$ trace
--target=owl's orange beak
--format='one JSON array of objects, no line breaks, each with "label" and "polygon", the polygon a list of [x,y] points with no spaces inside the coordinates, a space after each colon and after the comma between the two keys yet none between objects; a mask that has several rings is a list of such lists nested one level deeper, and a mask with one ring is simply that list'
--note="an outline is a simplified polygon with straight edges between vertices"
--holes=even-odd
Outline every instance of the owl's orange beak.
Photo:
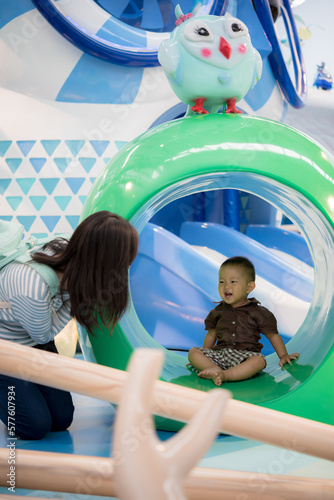
[{"label": "owl's orange beak", "polygon": [[219,50],[227,59],[229,59],[231,55],[232,49],[229,43],[222,37],[220,37]]}]

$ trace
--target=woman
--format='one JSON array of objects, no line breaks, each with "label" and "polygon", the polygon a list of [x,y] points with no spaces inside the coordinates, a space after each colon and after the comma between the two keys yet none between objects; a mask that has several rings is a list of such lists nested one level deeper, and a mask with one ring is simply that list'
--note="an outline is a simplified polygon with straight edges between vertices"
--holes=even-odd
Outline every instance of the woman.
[{"label": "woman", "polygon": [[[11,307],[7,309],[0,309],[0,338],[36,348],[57,352],[53,339],[73,317],[93,334],[98,334],[98,320],[110,327],[110,333],[123,314],[127,306],[129,296],[128,287],[128,268],[136,257],[139,240],[138,233],[129,222],[120,216],[107,211],[101,211],[91,215],[81,222],[69,240],[59,238],[48,243],[39,251],[31,255],[34,261],[49,266],[55,271],[59,279],[59,288],[55,296],[51,297],[50,290],[46,282],[34,267],[14,261],[3,268],[0,274],[0,301],[10,302]],[[40,439],[50,431],[66,430],[72,422],[74,409],[71,393],[10,377],[0,374],[0,419],[8,426],[8,395],[15,392],[15,432],[17,436],[26,439]]]}]

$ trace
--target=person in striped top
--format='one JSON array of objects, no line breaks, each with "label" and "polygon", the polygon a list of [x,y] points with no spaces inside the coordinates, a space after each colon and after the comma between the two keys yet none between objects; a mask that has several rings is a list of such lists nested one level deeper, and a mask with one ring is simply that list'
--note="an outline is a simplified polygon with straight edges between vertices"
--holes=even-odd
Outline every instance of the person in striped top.
[{"label": "person in striped top", "polygon": [[[134,227],[125,219],[108,211],[100,211],[89,216],[80,223],[69,240],[57,238],[48,243],[39,251],[31,255],[33,261],[50,266],[56,273],[59,279],[59,287],[55,295],[51,297],[49,286],[40,274],[33,267],[13,261],[0,271],[0,301],[10,303],[10,307],[0,309],[0,338],[34,348],[57,352],[53,339],[73,317],[92,334],[98,334],[98,320],[110,327],[110,333],[125,311],[129,299],[128,282],[128,269],[137,255],[139,236]],[[71,393],[0,374],[0,418],[4,424],[8,425],[8,388],[14,389],[16,406],[15,425],[16,436],[25,439],[40,439],[50,431],[59,431],[67,429],[72,424],[74,409]]]}]

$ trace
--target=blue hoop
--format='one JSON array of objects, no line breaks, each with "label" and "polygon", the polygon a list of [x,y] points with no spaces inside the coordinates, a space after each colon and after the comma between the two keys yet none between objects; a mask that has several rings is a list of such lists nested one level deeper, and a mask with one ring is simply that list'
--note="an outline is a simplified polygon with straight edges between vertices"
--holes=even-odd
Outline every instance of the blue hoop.
[{"label": "blue hoop", "polygon": [[[61,12],[51,0],[32,0],[35,6],[43,16],[58,32],[79,49],[95,57],[121,65],[135,67],[151,67],[160,65],[157,58],[158,47],[131,47],[131,43],[127,46],[110,42],[94,34],[89,33],[75,22]],[[203,6],[208,8],[208,14],[214,13],[221,10],[221,0],[203,0]],[[135,34],[143,34],[147,32],[139,30],[119,21],[111,15],[111,19],[116,23],[125,27],[124,33]]]},{"label": "blue hoop", "polygon": [[290,45],[295,50],[291,50],[296,81],[296,87],[293,83],[288,72],[282,53],[279,41],[276,34],[268,0],[253,0],[256,12],[272,47],[272,51],[268,57],[274,74],[285,98],[290,105],[297,108],[303,107],[307,92],[306,74],[300,44],[299,37],[290,4],[289,0],[282,0],[282,4],[281,8],[286,14],[283,18],[287,33]]}]

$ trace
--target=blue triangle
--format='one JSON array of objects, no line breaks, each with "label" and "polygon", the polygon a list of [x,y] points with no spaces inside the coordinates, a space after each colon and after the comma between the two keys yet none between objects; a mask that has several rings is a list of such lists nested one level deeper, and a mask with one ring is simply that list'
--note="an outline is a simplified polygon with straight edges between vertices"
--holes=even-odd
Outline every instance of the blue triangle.
[{"label": "blue triangle", "polygon": [[31,196],[29,197],[32,203],[36,209],[37,210],[39,211],[45,202],[47,198],[45,197],[47,196]]},{"label": "blue triangle", "polygon": [[62,141],[58,140],[41,140],[41,143],[48,155],[51,156],[54,152],[60,143]]},{"label": "blue triangle", "polygon": [[66,169],[70,163],[71,162],[71,158],[61,157],[63,158],[54,158],[54,162],[55,162],[58,168],[61,173],[64,173]]},{"label": "blue triangle", "polygon": [[41,218],[46,226],[51,233],[58,222],[60,218],[60,216],[41,216]]},{"label": "blue triangle", "polygon": [[4,194],[8,187],[11,182],[11,179],[0,179],[0,194]]},{"label": "blue triangle", "polygon": [[239,204],[241,209],[248,209],[250,204],[250,198],[248,194],[246,195],[240,195],[240,202]]},{"label": "blue triangle", "polygon": [[38,239],[40,239],[48,237],[48,233],[31,233],[32,236]]},{"label": "blue triangle", "polygon": [[16,181],[20,187],[24,194],[28,194],[29,191],[36,180],[35,178],[17,178]]},{"label": "blue triangle", "polygon": [[80,195],[78,196],[80,201],[81,201],[81,202],[83,206],[87,198],[87,195]]},{"label": "blue triangle", "polygon": [[239,223],[244,225],[246,224],[247,226],[248,222],[246,215],[242,214],[240,214],[239,219]]},{"label": "blue triangle", "polygon": [[115,144],[118,150],[119,150],[123,147],[127,145],[130,142],[128,141],[115,141]]},{"label": "blue triangle", "polygon": [[85,178],[65,178],[65,180],[73,193],[75,194],[79,193],[78,192],[85,180]]},{"label": "blue triangle", "polygon": [[[141,84],[144,68],[138,67],[132,67],[129,76],[129,69],[123,65],[115,64],[111,62],[106,65],[104,61],[91,56],[90,54],[82,54],[82,55],[64,83],[56,98],[56,102],[82,103],[101,104],[132,104],[137,94]],[[115,23],[105,23],[96,33],[94,30],[94,36],[97,39],[101,38],[113,44],[124,45],[124,28],[120,29],[116,27],[116,29],[119,33],[115,34]],[[143,37],[141,30],[138,30],[138,35],[131,31],[131,37],[128,37],[127,43],[132,47],[142,46],[146,46],[146,37]],[[102,4],[119,3],[127,5],[130,0],[121,0],[110,2],[103,1]],[[93,128],[87,133],[95,136]],[[110,119],[108,116],[107,123],[107,127],[109,128]],[[110,29],[114,32],[109,37]],[[131,2],[129,4],[138,4],[138,2]],[[143,0],[139,3],[143,4]]]},{"label": "blue triangle", "polygon": [[18,146],[25,157],[29,153],[34,145],[35,145],[36,141],[29,141],[25,140],[27,141],[16,141]]},{"label": "blue triangle", "polygon": [[77,156],[77,155],[83,146],[85,142],[85,140],[65,140],[65,142],[70,151],[73,155],[73,156]]},{"label": "blue triangle", "polygon": [[79,223],[80,217],[81,216],[65,216],[66,220],[67,219],[71,226],[73,230],[75,230]]},{"label": "blue triangle", "polygon": [[36,216],[17,216],[17,220],[24,226],[26,232],[30,232],[29,231],[32,225],[36,218]]},{"label": "blue triangle", "polygon": [[10,158],[5,160],[11,171],[13,173],[16,171],[22,162],[22,159],[18,158]]},{"label": "blue triangle", "polygon": [[22,201],[23,197],[19,196],[8,196],[6,198],[9,204],[14,211],[16,210]]},{"label": "blue triangle", "polygon": [[92,141],[94,140],[90,141],[90,142],[95,151],[99,157],[103,154],[109,144],[109,141]]},{"label": "blue triangle", "polygon": [[7,151],[12,142],[13,141],[0,141],[0,155],[2,158]]},{"label": "blue triangle", "polygon": [[60,178],[41,178],[39,179],[42,185],[48,194],[52,194],[52,193],[60,180]]},{"label": "blue triangle", "polygon": [[56,202],[63,212],[67,207],[72,198],[71,196],[55,196],[54,198]]},{"label": "blue triangle", "polygon": [[111,159],[112,158],[104,158],[103,160],[106,165]]},{"label": "blue triangle", "polygon": [[91,177],[90,180],[93,185],[96,179],[96,177]]},{"label": "blue triangle", "polygon": [[6,221],[10,222],[13,218],[13,216],[0,216],[0,219]]},{"label": "blue triangle", "polygon": [[96,162],[96,159],[94,158],[85,158],[81,157],[83,158],[79,158],[78,157],[79,161],[87,173],[90,172],[90,171]]},{"label": "blue triangle", "polygon": [[46,158],[30,158],[29,160],[33,167],[37,174],[38,174],[43,167],[46,162]]}]

